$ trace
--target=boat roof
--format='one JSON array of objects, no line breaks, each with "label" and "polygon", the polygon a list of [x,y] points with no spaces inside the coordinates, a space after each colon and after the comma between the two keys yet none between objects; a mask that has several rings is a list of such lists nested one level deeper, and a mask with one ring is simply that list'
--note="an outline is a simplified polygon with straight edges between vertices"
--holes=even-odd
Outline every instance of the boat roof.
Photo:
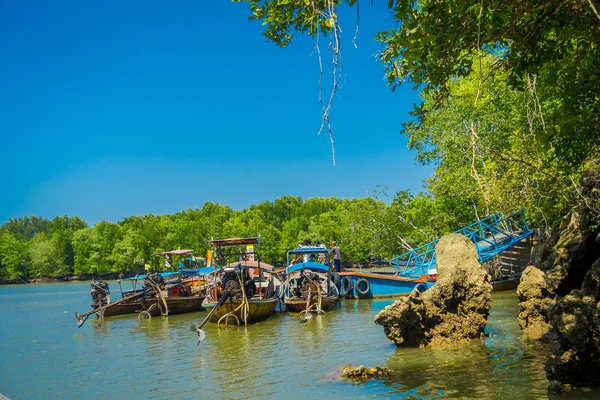
[{"label": "boat roof", "polygon": [[329,267],[323,264],[318,263],[314,262],[306,262],[302,263],[296,264],[289,266],[287,269],[287,274],[297,271],[305,269],[316,270],[322,272],[327,272],[329,271]]},{"label": "boat roof", "polygon": [[330,249],[323,247],[300,247],[295,249],[289,250],[288,251],[289,254],[306,254],[323,253],[327,253],[331,250]]},{"label": "boat roof", "polygon": [[[174,272],[162,272],[159,274],[163,277],[169,277],[175,275],[181,274],[181,272],[180,271],[176,271]],[[136,275],[136,276],[128,278],[124,278],[127,280],[139,280],[144,279],[149,275]]]},{"label": "boat roof", "polygon": [[260,237],[251,237],[247,238],[232,238],[216,240],[211,240],[207,242],[216,247],[222,247],[242,245],[255,244],[259,244]]},{"label": "boat roof", "polygon": [[243,260],[241,261],[235,261],[228,263],[225,267],[227,268],[240,266],[245,267],[252,268],[256,268],[260,265],[261,268],[270,271],[274,270],[274,266],[270,264],[261,261],[260,263],[257,261],[249,261]]},{"label": "boat roof", "polygon": [[182,255],[184,254],[193,253],[193,250],[185,249],[176,249],[178,250],[174,250],[162,252],[160,252],[152,255],[159,257],[159,256],[174,255]]},{"label": "boat roof", "polygon": [[187,269],[181,270],[182,273],[187,276],[193,276],[197,275],[201,276],[210,274],[214,272],[215,271],[215,267],[211,266],[211,267],[198,268],[194,269]]},{"label": "boat roof", "polygon": [[[209,274],[215,272],[215,267],[211,266],[211,267],[198,268],[194,269],[184,269],[177,271],[166,272],[162,272],[159,274],[163,277],[170,277],[176,275],[180,275],[182,274],[186,276],[193,276],[198,275],[200,276]],[[138,275],[128,278],[124,278],[127,280],[140,280],[144,279],[149,275],[143,274],[145,275]]]}]

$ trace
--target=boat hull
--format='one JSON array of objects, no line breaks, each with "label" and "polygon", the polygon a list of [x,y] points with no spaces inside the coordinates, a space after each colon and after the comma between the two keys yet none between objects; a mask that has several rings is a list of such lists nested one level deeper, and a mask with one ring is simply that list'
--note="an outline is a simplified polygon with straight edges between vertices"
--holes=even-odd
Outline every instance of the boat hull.
[{"label": "boat hull", "polygon": [[[307,302],[306,299],[285,299],[284,302],[288,311],[291,312],[298,312],[305,311]],[[321,307],[323,311],[328,311],[334,308],[338,299],[337,297],[323,297],[321,301]],[[317,299],[311,300],[311,306],[317,303]],[[311,310],[315,309],[313,307]]]},{"label": "boat hull", "polygon": [[[202,303],[205,297],[203,296],[191,296],[189,297],[170,297],[165,298],[169,312],[169,315],[173,315],[199,311],[202,311]],[[104,317],[107,317],[137,313],[148,309],[153,305],[157,303],[157,298],[148,298],[141,301],[129,302],[117,304],[110,306],[104,310]],[[161,310],[157,307],[152,307],[150,314],[153,316],[161,315]]]},{"label": "boat hull", "polygon": [[[340,289],[340,295],[349,298],[383,298],[407,295],[415,289],[419,285],[424,285],[428,290],[435,282],[423,279],[413,279],[405,277],[393,275],[386,275],[373,273],[353,272],[341,272],[339,278],[350,277],[353,281],[351,293],[345,294]],[[369,282],[369,290],[363,294],[359,293],[356,288],[356,282],[363,278]]]},{"label": "boat hull", "polygon": [[[407,295],[414,290],[417,285],[425,285],[428,290],[432,286],[436,283],[430,280],[420,279],[412,279],[404,277],[390,276],[368,273],[342,272],[339,277],[349,276],[353,281],[353,288],[350,294],[345,295],[346,298],[380,298],[393,297]],[[496,291],[516,289],[520,281],[520,276],[511,276],[500,280],[496,280],[491,282],[493,290]],[[356,289],[356,282],[360,279],[366,279],[369,283],[369,291],[365,294],[358,293]],[[341,296],[345,296],[344,295],[340,289]]]},{"label": "boat hull", "polygon": [[[249,311],[247,319],[247,323],[249,324],[262,321],[266,319],[273,313],[278,302],[278,298],[273,298],[271,299],[262,300],[256,299],[251,299],[248,301],[249,307]],[[216,310],[215,311],[211,318],[211,322],[218,322],[220,318],[237,309],[235,314],[239,320],[240,325],[244,323],[242,318],[241,311],[242,310],[237,308],[241,305],[241,301],[235,301],[231,302],[227,301]],[[215,307],[216,303],[204,301],[202,305],[210,312]],[[232,318],[229,318],[228,323],[232,323],[236,319]],[[222,321],[224,324],[226,321]]]},{"label": "boat hull", "polygon": [[506,277],[502,279],[494,280],[491,281],[493,291],[511,290],[517,288],[520,282],[520,275],[518,276],[512,276]]},{"label": "boat hull", "polygon": [[129,303],[125,303],[117,304],[110,306],[104,310],[104,317],[108,317],[121,315],[132,314],[143,310],[143,306],[138,302],[133,302]]}]

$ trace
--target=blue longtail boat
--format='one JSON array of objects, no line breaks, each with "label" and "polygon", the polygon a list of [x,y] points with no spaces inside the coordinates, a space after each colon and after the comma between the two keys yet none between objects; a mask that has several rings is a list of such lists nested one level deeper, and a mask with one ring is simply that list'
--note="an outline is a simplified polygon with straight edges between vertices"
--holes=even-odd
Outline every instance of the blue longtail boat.
[{"label": "blue longtail boat", "polygon": [[[440,239],[431,242],[396,257],[389,261],[383,261],[371,264],[366,268],[360,268],[340,273],[340,295],[349,298],[361,298],[388,297],[408,294],[413,290],[425,291],[435,284],[437,274],[435,252],[435,246]],[[505,217],[500,213],[493,214],[454,232],[465,236],[473,242],[478,253],[480,264],[490,260],[533,234],[533,230],[529,226],[525,217],[524,209]],[[502,290],[515,288],[520,278],[520,272],[509,276],[504,276],[496,280],[491,281],[494,290]]]}]

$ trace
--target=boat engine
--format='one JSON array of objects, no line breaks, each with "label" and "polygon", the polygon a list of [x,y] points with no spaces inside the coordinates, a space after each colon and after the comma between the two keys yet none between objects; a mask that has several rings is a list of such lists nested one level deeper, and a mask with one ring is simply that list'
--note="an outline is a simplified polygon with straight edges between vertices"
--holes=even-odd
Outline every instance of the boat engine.
[{"label": "boat engine", "polygon": [[148,275],[144,282],[144,288],[149,289],[153,287],[149,281],[150,280],[157,284],[161,289],[164,288],[165,282],[165,280],[163,276],[159,273],[155,273]]},{"label": "boat engine", "polygon": [[92,298],[92,302],[91,307],[95,309],[108,305],[110,301],[110,292],[108,283],[100,279],[96,279],[98,280],[94,280],[90,286],[90,294]]},{"label": "boat engine", "polygon": [[317,292],[317,285],[315,284],[319,282],[319,275],[313,272],[301,270],[300,274],[296,280],[296,286],[293,294],[297,297],[304,297],[308,296],[309,291],[314,294]]},{"label": "boat engine", "polygon": [[[221,287],[225,290],[230,291],[230,298],[240,298],[242,294],[240,281],[238,275],[235,271],[226,271],[223,276],[221,281],[222,283]],[[248,277],[244,283],[244,291],[247,298],[253,297],[256,292],[256,285],[252,279]]]}]

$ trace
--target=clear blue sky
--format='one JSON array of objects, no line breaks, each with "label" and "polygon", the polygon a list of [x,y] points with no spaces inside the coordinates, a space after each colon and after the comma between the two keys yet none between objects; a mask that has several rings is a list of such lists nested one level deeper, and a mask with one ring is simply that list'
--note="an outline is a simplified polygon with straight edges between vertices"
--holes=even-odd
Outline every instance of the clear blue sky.
[{"label": "clear blue sky", "polygon": [[172,213],[213,201],[238,209],[286,195],[353,198],[364,196],[378,185],[387,186],[391,194],[403,189],[419,190],[430,169],[417,166],[399,131],[417,97],[409,85],[393,94],[386,86],[382,68],[373,56],[381,47],[372,39],[376,30],[393,26],[384,5],[362,5],[358,50],[352,47],[355,14],[341,14],[345,29],[342,36],[346,77],[332,111],[338,166],[332,166],[328,135],[316,136],[321,119],[318,98],[318,65],[311,39],[299,37],[290,47],[282,49],[264,40],[260,22],[248,21],[248,5],[219,1],[49,1],[1,0],[0,5],[0,145],[0,176],[3,187],[0,198],[0,224],[14,216],[34,215],[52,218],[56,215],[78,215],[93,224],[100,220],[116,221],[131,215]]}]

